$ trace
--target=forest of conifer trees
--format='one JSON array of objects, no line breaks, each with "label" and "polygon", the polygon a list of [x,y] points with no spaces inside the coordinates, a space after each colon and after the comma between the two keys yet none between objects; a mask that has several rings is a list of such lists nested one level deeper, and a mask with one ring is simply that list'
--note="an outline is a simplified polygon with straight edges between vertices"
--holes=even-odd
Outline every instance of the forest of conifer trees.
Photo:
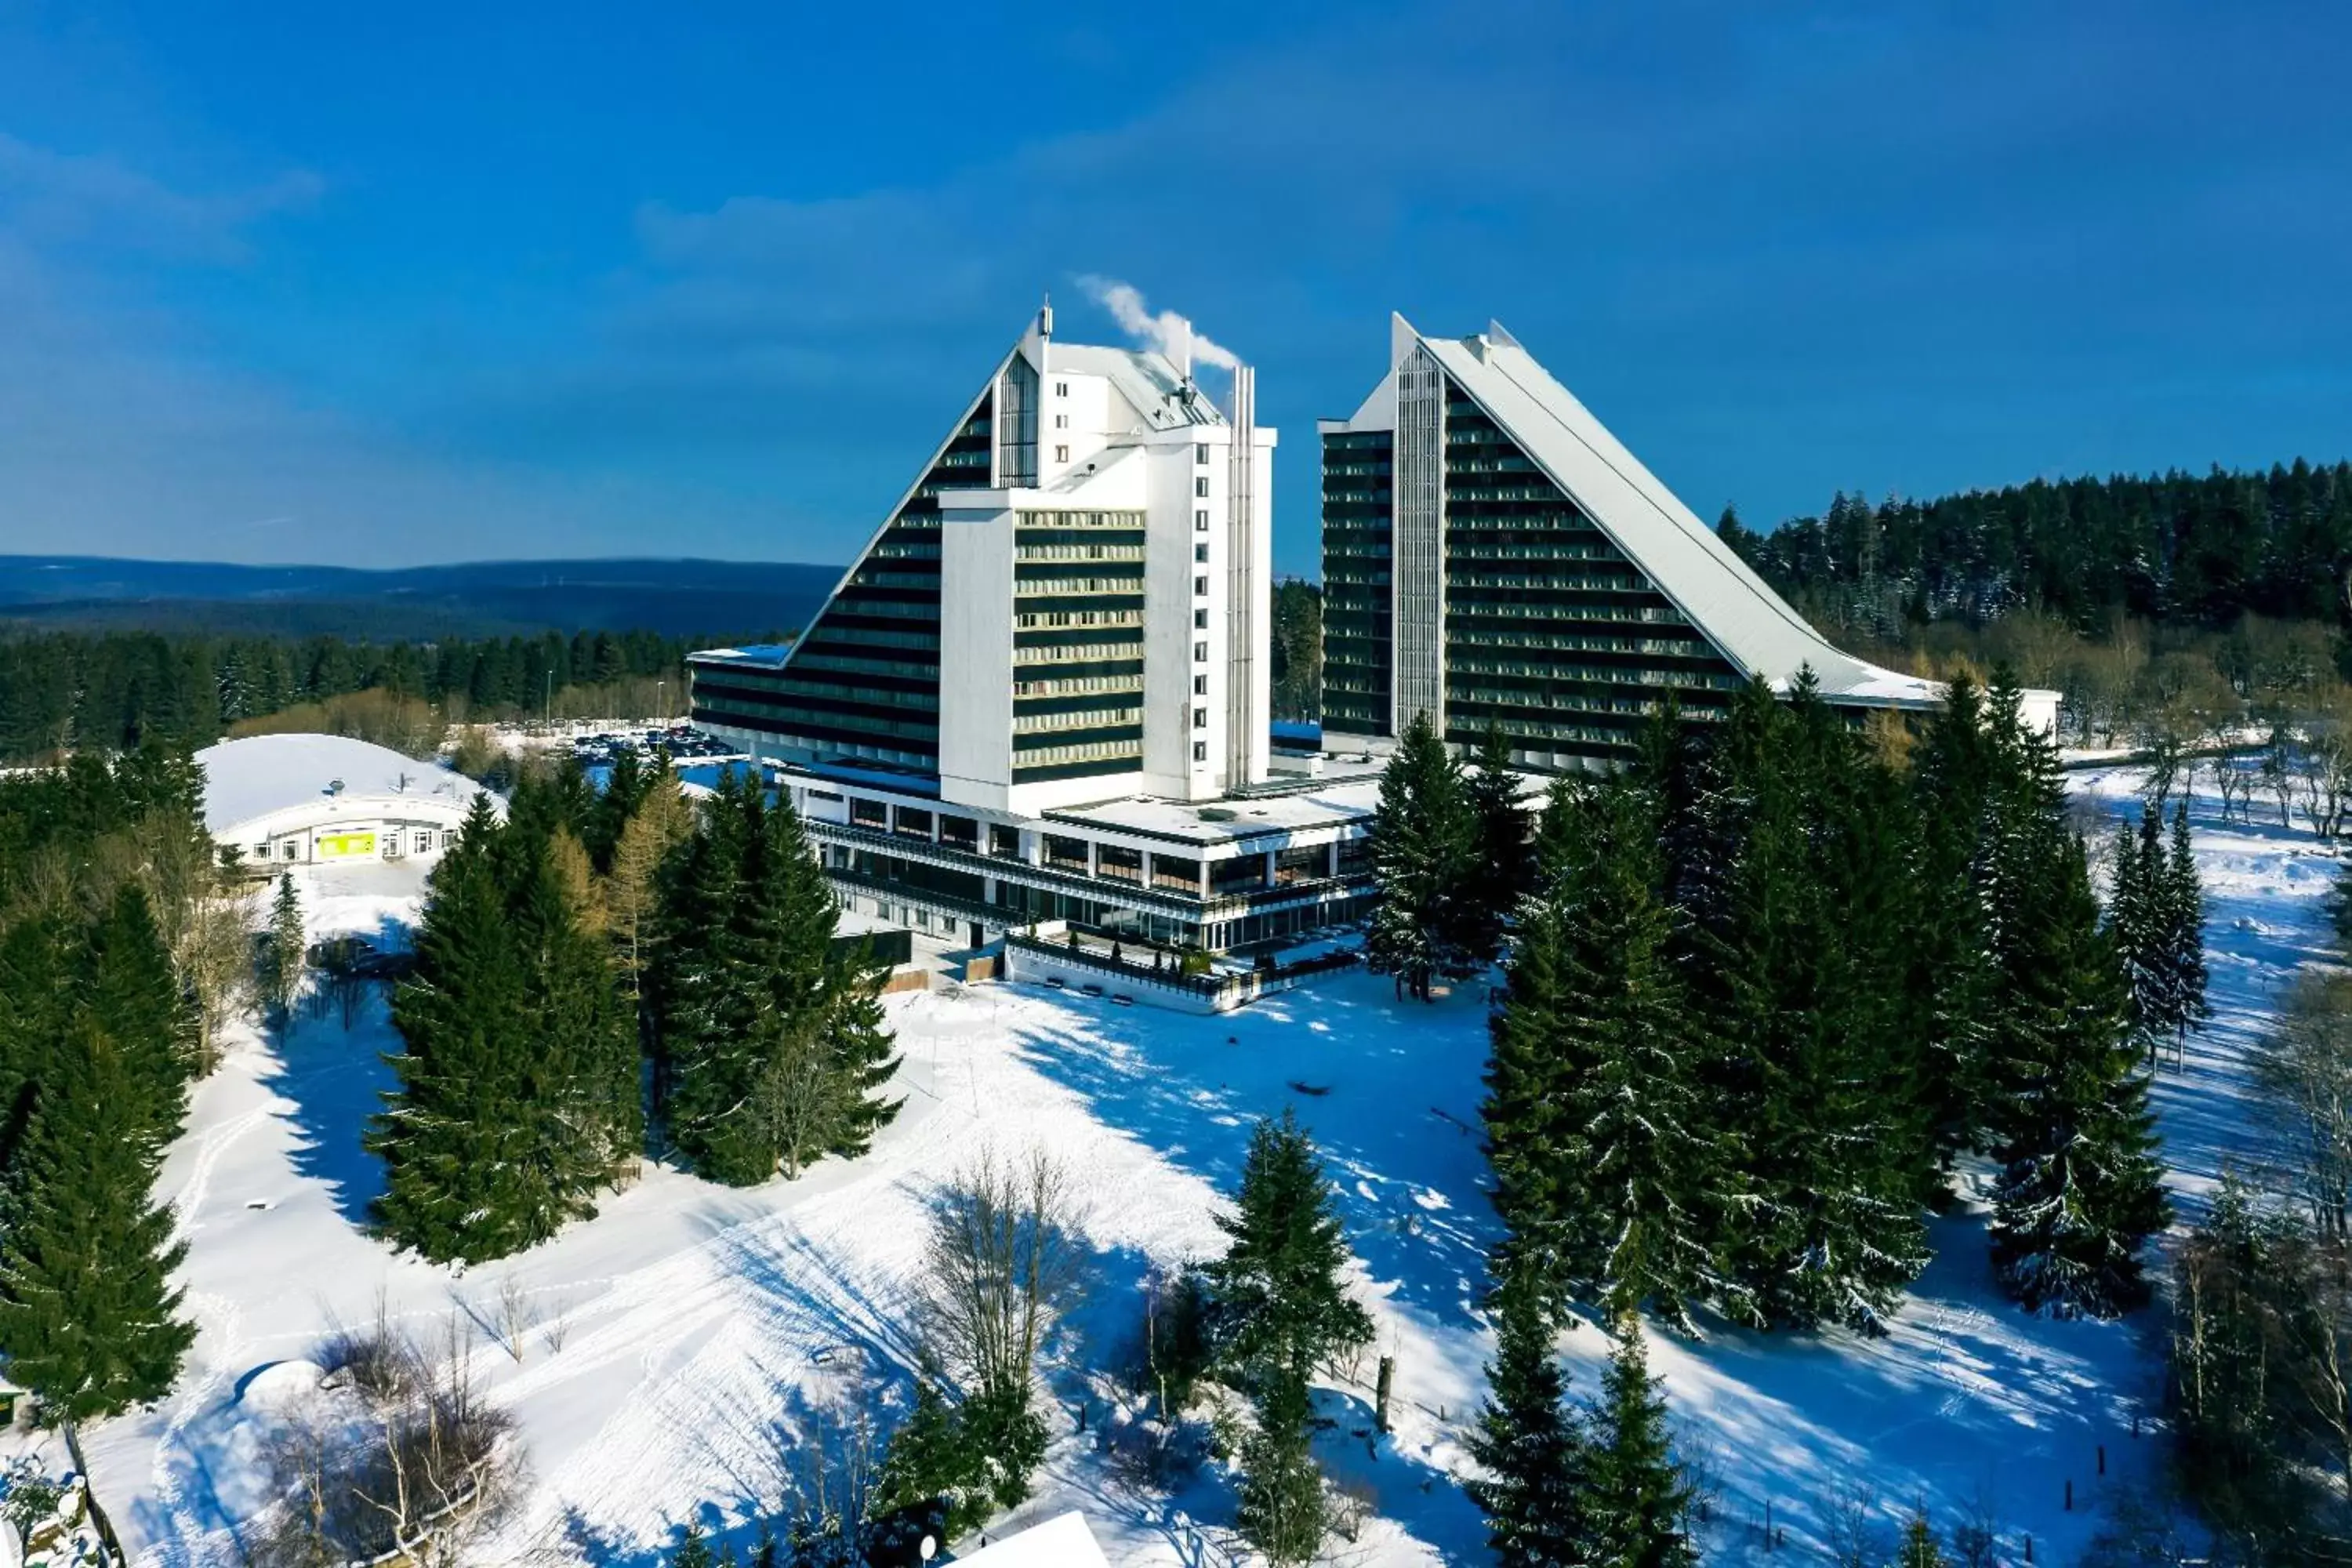
[{"label": "forest of conifer trees", "polygon": [[442,640],[435,643],[358,642],[323,636],[302,640],[123,633],[47,633],[0,637],[0,763],[28,762],[76,748],[110,752],[152,743],[197,750],[244,724],[369,691],[424,705],[446,722],[606,710],[586,696],[628,686],[632,719],[654,715],[656,680],[665,681],[673,712],[684,710],[684,655],[715,641],[638,633],[584,632],[572,636]]},{"label": "forest of conifer trees", "polygon": [[2224,630],[2246,615],[2341,624],[2347,616],[2347,568],[2352,568],[2352,462],[2317,468],[2302,458],[2271,469],[2042,481],[1922,500],[1892,498],[1874,507],[1861,496],[1838,495],[1824,516],[1796,518],[1759,533],[1726,510],[1720,536],[1816,622],[1899,642],[1904,626],[1938,620],[1990,621],[2016,609],[2038,608],[2086,633],[2102,629],[2119,616]]},{"label": "forest of conifer trees", "polygon": [[159,1398],[170,1388],[194,1334],[169,1278],[185,1251],[153,1189],[165,1149],[183,1129],[189,1087],[204,1065],[203,1014],[234,1005],[199,943],[215,939],[195,909],[218,898],[201,819],[201,777],[184,760],[151,748],[108,762],[84,757],[66,770],[0,777],[0,1339],[13,1380],[40,1394],[51,1419],[85,1420]]},{"label": "forest of conifer trees", "polygon": [[[526,1249],[594,1210],[595,1194],[632,1180],[650,1137],[703,1177],[740,1186],[797,1174],[824,1156],[855,1157],[898,1108],[884,1091],[898,1064],[877,998],[884,970],[834,940],[837,905],[791,809],[746,775],[729,780],[698,812],[684,801],[674,775],[625,756],[599,792],[573,763],[519,782],[503,821],[481,800],[436,871],[417,936],[415,973],[394,994],[392,1016],[406,1048],[391,1061],[400,1079],[367,1138],[388,1176],[374,1218],[386,1237],[435,1260],[477,1262]],[[651,1057],[651,1116],[641,1082]]]}]

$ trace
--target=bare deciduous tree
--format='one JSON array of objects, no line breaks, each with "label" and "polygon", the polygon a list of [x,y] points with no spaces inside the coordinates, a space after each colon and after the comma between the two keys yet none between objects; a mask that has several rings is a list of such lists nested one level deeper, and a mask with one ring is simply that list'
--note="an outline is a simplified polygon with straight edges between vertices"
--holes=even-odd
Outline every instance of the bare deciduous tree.
[{"label": "bare deciduous tree", "polygon": [[2292,1150],[2291,1181],[2319,1237],[2341,1240],[2352,1236],[2352,974],[2337,972],[2308,973],[2297,985],[2279,1026],[2256,1047],[2256,1079]]},{"label": "bare deciduous tree", "polygon": [[919,1303],[919,1318],[928,1353],[974,1394],[1027,1391],[1040,1346],[1077,1279],[1083,1258],[1081,1215],[1066,1165],[1040,1148],[1015,1162],[989,1152],[965,1168],[945,1192],[934,1212]]},{"label": "bare deciduous tree", "polygon": [[471,1560],[475,1548],[516,1500],[525,1469],[509,1415],[482,1402],[475,1390],[466,1334],[452,1316],[444,1359],[437,1360],[406,1338],[365,1336],[377,1373],[365,1385],[354,1375],[333,1399],[289,1416],[265,1445],[278,1502],[251,1542],[251,1560],[262,1568],[322,1568],[328,1564],[400,1563],[421,1568],[452,1568]]}]

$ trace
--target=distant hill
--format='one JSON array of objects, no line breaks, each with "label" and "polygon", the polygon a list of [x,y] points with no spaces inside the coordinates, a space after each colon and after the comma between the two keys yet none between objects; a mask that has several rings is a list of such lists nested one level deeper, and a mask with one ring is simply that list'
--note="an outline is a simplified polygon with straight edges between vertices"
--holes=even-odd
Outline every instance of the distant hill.
[{"label": "distant hill", "polygon": [[151,562],[97,557],[0,555],[0,624],[26,628],[336,636],[376,639],[637,629],[676,636],[726,630],[800,628],[812,617],[840,574],[835,565],[646,559],[477,563],[378,571],[332,566],[253,566],[212,563]]}]

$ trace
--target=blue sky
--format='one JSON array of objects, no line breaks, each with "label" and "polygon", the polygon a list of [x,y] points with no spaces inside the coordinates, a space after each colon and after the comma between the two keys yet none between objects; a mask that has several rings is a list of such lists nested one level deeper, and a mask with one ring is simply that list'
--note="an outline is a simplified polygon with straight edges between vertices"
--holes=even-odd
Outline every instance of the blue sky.
[{"label": "blue sky", "polygon": [[1074,285],[1083,273],[1123,278],[1260,366],[1260,416],[1279,426],[1277,563],[1311,572],[1316,559],[1314,418],[1349,410],[1383,368],[1390,309],[1432,331],[1468,331],[1498,316],[1703,515],[1734,500],[1752,523],[1819,509],[1835,489],[1927,493],[2051,474],[2352,456],[2352,100],[2343,87],[2352,8],[2317,4],[1909,5],[1228,4],[1083,8],[961,2],[948,5],[130,5],[0,0],[0,550],[392,565],[438,560],[631,553],[835,561],[856,549],[1048,288],[1066,338],[1117,338]]}]

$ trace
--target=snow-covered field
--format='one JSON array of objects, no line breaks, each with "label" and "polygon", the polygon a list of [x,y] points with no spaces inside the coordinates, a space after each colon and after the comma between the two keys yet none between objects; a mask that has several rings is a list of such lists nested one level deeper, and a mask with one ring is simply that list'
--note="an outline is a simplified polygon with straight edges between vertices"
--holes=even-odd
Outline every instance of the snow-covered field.
[{"label": "snow-covered field", "polygon": [[[98,1496],[143,1563],[228,1563],[254,1509],[266,1399],[239,1397],[258,1369],[310,1353],[331,1324],[364,1324],[378,1306],[432,1337],[451,1319],[491,1321],[519,1289],[536,1321],[513,1357],[481,1329],[474,1365],[518,1419],[534,1472],[529,1500],[484,1560],[653,1564],[688,1518],[726,1533],[778,1494],[793,1420],[860,1378],[904,1393],[903,1289],[919,1255],[927,1194],[979,1152],[1050,1148],[1081,1178],[1094,1275],[1057,1353],[1055,1447],[1030,1519],[1082,1507],[1115,1563],[1209,1563],[1231,1557],[1230,1496],[1214,1468],[1171,1497],[1135,1480],[1098,1446],[1109,1388],[1067,1369],[1117,1363],[1136,1328],[1145,1272],[1216,1248],[1212,1215],[1235,1178],[1252,1120],[1294,1103],[1327,1152],[1398,1388],[1394,1437],[1369,1442],[1371,1356],[1324,1395],[1326,1464],[1369,1500],[1374,1515],[1343,1559],[1378,1564],[1486,1560],[1478,1517],[1454,1485],[1490,1341],[1474,1310],[1491,1222],[1475,1125],[1485,1044],[1483,994],[1399,1005],[1383,981],[1346,973],[1225,1018],[1200,1018],[1003,985],[893,999],[908,1108],[868,1158],[751,1192],[724,1191],[660,1169],[551,1245],[512,1262],[457,1273],[394,1256],[356,1227],[379,1176],[357,1143],[394,1040],[375,1003],[355,1030],[306,1018],[283,1047],[248,1031],[195,1095],[192,1126],[164,1170],[190,1249],[184,1282],[202,1334],[171,1400],[85,1435]],[[1713,1326],[1699,1342],[1651,1342],[1686,1442],[1717,1487],[1709,1558],[1760,1556],[1767,1510],[1792,1550],[1817,1538],[1824,1514],[1858,1482],[1894,1521],[1917,1501],[1948,1524],[1982,1500],[2017,1560],[2030,1531],[2037,1563],[2068,1562],[2094,1529],[2103,1496],[2147,1474],[2158,1447],[2144,1433],[2157,1404],[2145,1322],[2057,1323],[2021,1316],[1992,1289],[1979,1218],[1938,1221],[1938,1256],[1888,1338],[1768,1336]],[[2192,1205],[2247,1143],[2239,1057],[2294,965],[2315,952],[2334,863],[2302,829],[2220,827],[2213,800],[2200,798],[2198,847],[2207,883],[2216,1024],[2158,1088],[2176,1190]],[[404,867],[314,872],[305,889],[315,931],[388,932],[411,917],[421,889]],[[1567,1336],[1579,1390],[1591,1393],[1605,1342],[1588,1326]],[[2128,774],[2078,774],[2076,788],[2108,802],[2129,798]]]}]

